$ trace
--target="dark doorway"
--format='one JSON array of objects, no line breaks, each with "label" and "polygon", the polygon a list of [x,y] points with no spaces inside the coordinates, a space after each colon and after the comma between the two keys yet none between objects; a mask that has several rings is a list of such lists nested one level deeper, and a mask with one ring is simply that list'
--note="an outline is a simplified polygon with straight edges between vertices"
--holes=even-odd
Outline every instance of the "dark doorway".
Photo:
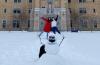
[{"label": "dark doorway", "polygon": [[20,21],[18,20],[13,20],[13,29],[15,30],[19,30],[20,25]]}]

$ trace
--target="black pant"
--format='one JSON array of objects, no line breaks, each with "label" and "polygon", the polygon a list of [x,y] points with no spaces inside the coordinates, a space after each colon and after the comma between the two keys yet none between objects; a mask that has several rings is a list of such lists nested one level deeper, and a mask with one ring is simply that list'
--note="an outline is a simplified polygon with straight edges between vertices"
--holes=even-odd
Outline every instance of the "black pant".
[{"label": "black pant", "polygon": [[54,34],[56,34],[57,31],[60,35],[61,34],[57,27],[52,27],[51,29]]},{"label": "black pant", "polygon": [[45,45],[43,45],[40,47],[39,58],[44,54],[46,53],[45,49]]}]

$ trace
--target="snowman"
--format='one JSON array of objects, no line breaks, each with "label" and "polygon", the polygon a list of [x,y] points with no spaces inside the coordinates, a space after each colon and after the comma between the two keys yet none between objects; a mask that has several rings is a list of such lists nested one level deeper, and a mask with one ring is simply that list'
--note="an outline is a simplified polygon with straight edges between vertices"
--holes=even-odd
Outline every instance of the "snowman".
[{"label": "snowman", "polygon": [[[58,39],[57,38],[56,35],[51,32],[48,34],[48,39],[45,39],[45,41],[42,41],[44,39],[40,38],[41,40],[41,41],[42,45],[40,49],[39,58],[34,64],[35,65],[66,65],[66,61],[58,54],[60,49],[60,43],[61,45],[63,38],[64,40],[63,36],[60,42],[56,40]],[[58,35],[57,34],[57,36],[58,36]]]}]

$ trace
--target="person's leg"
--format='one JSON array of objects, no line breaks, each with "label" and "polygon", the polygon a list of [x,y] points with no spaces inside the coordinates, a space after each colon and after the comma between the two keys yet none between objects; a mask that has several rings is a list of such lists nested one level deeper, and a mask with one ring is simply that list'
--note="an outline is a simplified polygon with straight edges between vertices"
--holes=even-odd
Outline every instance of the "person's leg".
[{"label": "person's leg", "polygon": [[39,35],[39,37],[43,34],[43,30]]},{"label": "person's leg", "polygon": [[48,38],[48,33],[50,32],[47,32],[47,40]]},{"label": "person's leg", "polygon": [[55,27],[52,27],[52,31],[55,35],[56,29],[55,31]]},{"label": "person's leg", "polygon": [[57,27],[56,26],[56,31],[60,34],[61,34]]},{"label": "person's leg", "polygon": [[43,45],[40,47],[39,58],[44,54],[46,53],[45,49],[45,45]]}]

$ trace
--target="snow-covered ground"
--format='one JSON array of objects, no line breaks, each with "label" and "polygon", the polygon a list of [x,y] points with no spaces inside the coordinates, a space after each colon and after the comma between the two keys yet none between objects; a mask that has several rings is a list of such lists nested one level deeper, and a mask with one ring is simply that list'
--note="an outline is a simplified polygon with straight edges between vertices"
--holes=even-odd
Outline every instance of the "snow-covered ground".
[{"label": "snow-covered ground", "polygon": [[[24,32],[0,32],[0,65],[34,65],[34,58],[35,60],[38,56],[38,52],[41,45],[40,46],[40,41],[38,37],[39,32],[26,32],[22,31]],[[100,65],[100,32],[81,32],[75,33],[67,32],[63,32],[63,36],[64,34],[65,36],[66,37],[61,46],[60,49],[59,55],[61,55],[64,59],[65,57],[66,61],[67,65]]]}]

